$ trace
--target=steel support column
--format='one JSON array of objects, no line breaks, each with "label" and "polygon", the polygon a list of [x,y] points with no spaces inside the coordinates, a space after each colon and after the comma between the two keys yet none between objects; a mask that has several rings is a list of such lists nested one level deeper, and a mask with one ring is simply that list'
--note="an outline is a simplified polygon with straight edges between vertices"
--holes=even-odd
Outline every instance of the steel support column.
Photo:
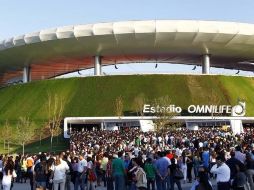
[{"label": "steel support column", "polygon": [[94,59],[94,75],[96,76],[100,76],[101,74],[101,57],[99,56],[95,56]]},{"label": "steel support column", "polygon": [[208,54],[204,54],[202,58],[202,74],[210,74],[210,55]]},{"label": "steel support column", "polygon": [[23,83],[27,83],[30,82],[31,78],[30,80],[30,67],[29,66],[25,66],[23,69]]}]

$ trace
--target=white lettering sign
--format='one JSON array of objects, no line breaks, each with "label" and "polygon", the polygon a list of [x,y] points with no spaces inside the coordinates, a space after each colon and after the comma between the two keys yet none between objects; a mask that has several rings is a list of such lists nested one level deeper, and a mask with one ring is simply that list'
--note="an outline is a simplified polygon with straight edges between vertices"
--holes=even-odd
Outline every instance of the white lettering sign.
[{"label": "white lettering sign", "polygon": [[[227,105],[189,105],[187,108],[187,112],[191,114],[229,114],[233,116],[244,116],[245,114],[245,103],[238,103],[240,104],[235,106]],[[181,113],[183,109],[179,106],[177,106],[173,104],[165,106],[162,106],[158,105],[154,106],[149,104],[145,104],[143,107],[143,113],[150,113],[154,114],[155,113],[162,113],[164,112],[169,113],[173,113],[180,114]]]}]

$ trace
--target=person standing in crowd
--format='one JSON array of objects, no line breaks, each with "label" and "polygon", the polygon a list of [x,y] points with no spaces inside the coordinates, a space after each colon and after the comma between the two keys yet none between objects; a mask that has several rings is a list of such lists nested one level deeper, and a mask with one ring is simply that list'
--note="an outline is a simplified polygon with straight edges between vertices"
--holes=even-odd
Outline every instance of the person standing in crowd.
[{"label": "person standing in crowd", "polygon": [[193,167],[195,178],[195,180],[198,176],[198,172],[200,167],[201,161],[201,157],[200,159],[199,152],[197,151],[194,152],[193,161]]},{"label": "person standing in crowd", "polygon": [[95,157],[94,166],[95,164],[95,170],[97,182],[97,186],[101,186],[101,183],[100,185],[102,178],[102,169],[101,167],[102,155],[98,153],[97,154]]},{"label": "person standing in crowd", "polygon": [[150,189],[152,185],[152,190],[155,190],[155,181],[156,173],[156,169],[152,162],[152,159],[150,158],[149,157],[146,161],[144,168],[145,172],[146,172],[147,180],[147,190],[151,190]]},{"label": "person standing in crowd", "polygon": [[87,157],[87,189],[90,190],[95,190],[95,185],[97,178],[96,174],[95,173],[95,168],[93,159],[91,157]]},{"label": "person standing in crowd", "polygon": [[26,156],[22,156],[21,161],[21,183],[24,183],[22,182],[26,183],[27,175],[27,169]]},{"label": "person standing in crowd", "polygon": [[226,163],[230,169],[230,178],[231,180],[234,179],[237,173],[237,166],[240,166],[241,168],[244,167],[244,164],[237,159],[235,157],[235,152],[233,151],[230,152],[231,158],[226,161]]},{"label": "person standing in crowd", "polygon": [[21,162],[20,161],[21,157],[18,155],[17,157],[16,155],[15,162],[15,168],[14,166],[17,175],[16,182],[19,183],[21,182]]},{"label": "person standing in crowd", "polygon": [[65,161],[69,168],[69,169],[66,173],[66,177],[65,190],[71,190],[71,180],[73,173],[73,171],[71,163],[68,159],[68,155],[66,154],[61,156],[63,157],[62,160]]},{"label": "person standing in crowd", "polygon": [[179,161],[182,172],[183,172],[184,177],[183,181],[184,179],[184,183],[186,183],[187,177],[187,159],[188,159],[186,155],[185,151],[183,151],[181,157],[180,156],[180,161]]},{"label": "person standing in crowd", "polygon": [[59,186],[60,188],[60,190],[65,190],[66,174],[66,173],[69,169],[69,167],[65,161],[61,160],[59,156],[56,156],[54,168],[53,173],[54,171],[53,178],[53,184],[54,190],[58,190]]},{"label": "person standing in crowd", "polygon": [[74,186],[75,186],[76,177],[78,176],[78,164],[79,158],[75,156],[74,158],[71,158],[71,167],[73,171],[71,178],[71,180]]},{"label": "person standing in crowd", "polygon": [[186,156],[187,158],[186,162],[187,164],[187,173],[188,183],[192,183],[192,175],[193,161],[193,157],[192,153],[189,152]]},{"label": "person standing in crowd", "polygon": [[136,178],[136,186],[138,190],[146,190],[147,188],[147,178],[146,174],[144,170],[141,166],[143,165],[142,161],[139,159],[136,160],[137,166],[137,170],[135,174]]},{"label": "person standing in crowd", "polygon": [[30,182],[30,186],[31,190],[34,190],[34,185],[33,170],[34,160],[31,155],[29,156],[28,156],[26,160],[27,174],[28,177]]},{"label": "person standing in crowd", "polygon": [[136,180],[136,172],[138,167],[137,160],[139,159],[135,158],[132,158],[132,159],[129,165],[127,173],[127,177],[128,181],[127,186],[129,190],[134,190],[138,189],[136,187],[137,178]]},{"label": "person standing in crowd", "polygon": [[13,185],[14,178],[18,177],[17,176],[16,173],[14,169],[14,163],[11,158],[8,158],[8,159],[4,167],[3,174],[2,184],[3,190],[10,190],[12,185]]},{"label": "person standing in crowd", "polygon": [[122,157],[123,153],[121,151],[119,152],[118,153],[118,158],[115,158],[112,163],[113,176],[115,180],[115,190],[125,190],[125,178],[126,174],[123,159],[122,161]]},{"label": "person standing in crowd", "polygon": [[54,160],[55,162],[54,158],[49,158],[47,161],[47,172],[48,170],[46,185],[48,190],[52,190],[53,188],[53,180],[54,170],[53,172],[54,168]]},{"label": "person standing in crowd", "polygon": [[204,169],[201,169],[198,173],[197,179],[196,180],[193,184],[191,190],[213,190],[213,188],[211,182],[209,180],[207,172],[206,173]]},{"label": "person standing in crowd", "polygon": [[87,166],[87,162],[82,155],[79,156],[78,167],[78,171],[75,181],[74,190],[78,190],[78,189],[80,185],[80,190],[84,190],[85,188],[86,178]]},{"label": "person standing in crowd", "polygon": [[242,162],[244,164],[246,159],[246,155],[243,153],[242,152],[241,147],[238,145],[235,149],[235,158]]},{"label": "person standing in crowd", "polygon": [[218,190],[230,190],[230,169],[224,161],[225,161],[223,157],[219,156],[217,156],[216,159],[216,164],[211,168],[210,172],[217,175],[217,180],[216,178]]},{"label": "person standing in crowd", "polygon": [[209,149],[207,147],[205,147],[203,152],[202,155],[202,164],[208,171],[209,165],[210,156]]},{"label": "person standing in crowd", "polygon": [[169,165],[169,162],[164,158],[164,154],[165,153],[161,152],[156,153],[158,154],[158,158],[155,162],[155,166],[157,171],[156,180],[156,185],[158,190],[165,190],[166,188],[166,179],[168,175],[168,169],[167,169]]},{"label": "person standing in crowd", "polygon": [[248,186],[247,182],[247,178],[245,173],[245,169],[243,166],[240,170],[240,168],[237,164],[236,168],[236,172],[237,171],[235,176],[233,180],[232,186],[233,190],[246,190],[248,189],[247,184]]},{"label": "person standing in crowd", "polygon": [[[215,151],[211,151],[210,160],[210,168],[209,166],[210,170],[213,166],[214,165],[216,164],[216,159],[217,155]],[[215,174],[214,176],[211,172],[210,175],[210,177],[213,178],[215,178]]]},{"label": "person standing in crowd", "polygon": [[46,188],[47,177],[48,173],[48,169],[46,160],[46,156],[43,154],[41,154],[40,157],[40,162],[35,165],[34,170],[35,184],[36,188],[39,188],[45,190]]},{"label": "person standing in crowd", "polygon": [[254,175],[254,160],[252,158],[250,153],[247,153],[246,158],[246,173],[248,180],[248,182],[250,185],[251,190],[254,189],[254,185],[253,181]]},{"label": "person standing in crowd", "polygon": [[[169,152],[168,151],[164,151],[164,157],[163,158],[167,160],[169,165],[171,165],[171,161],[169,157],[167,156]],[[170,179],[168,175],[166,178],[165,177],[167,189],[169,189],[170,185]]]},{"label": "person standing in crowd", "polygon": [[105,188],[106,186],[106,168],[108,161],[108,154],[106,151],[103,155],[103,157],[101,163],[102,178],[104,185]]},{"label": "person standing in crowd", "polygon": [[[3,159],[3,155],[0,155],[0,180],[2,183],[3,175],[3,164],[4,166]],[[1,182],[0,185],[2,185]]]},{"label": "person standing in crowd", "polygon": [[112,155],[109,155],[108,160],[108,162],[106,166],[106,178],[107,190],[114,190],[113,178],[112,163],[113,158]]},{"label": "person standing in crowd", "polygon": [[174,186],[176,182],[178,189],[178,190],[182,190],[182,189],[181,185],[180,180],[182,180],[175,176],[177,170],[181,171],[180,168],[180,167],[177,163],[176,165],[176,160],[177,159],[173,158],[171,160],[171,164],[172,165],[168,166],[168,174],[170,178],[171,189],[169,190],[174,190]]}]

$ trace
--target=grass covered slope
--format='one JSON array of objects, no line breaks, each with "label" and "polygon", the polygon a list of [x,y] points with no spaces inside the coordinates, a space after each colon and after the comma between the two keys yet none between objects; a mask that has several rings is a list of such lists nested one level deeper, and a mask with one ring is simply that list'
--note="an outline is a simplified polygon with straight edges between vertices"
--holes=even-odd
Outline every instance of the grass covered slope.
[{"label": "grass covered slope", "polygon": [[1,123],[8,119],[11,123],[17,121],[20,116],[27,116],[36,122],[42,122],[47,120],[47,115],[46,106],[48,93],[55,94],[68,100],[64,109],[64,116],[110,116],[114,115],[114,103],[117,97],[122,96],[124,103],[124,112],[127,113],[133,111],[132,107],[134,98],[139,94],[144,94],[146,99],[151,101],[156,98],[168,95],[171,99],[173,104],[181,106],[184,108],[191,104],[211,104],[211,95],[219,98],[219,104],[236,104],[238,97],[246,100],[247,112],[247,116],[254,116],[254,79],[245,77],[221,76],[171,75],[133,75],[129,76],[108,76],[47,80],[20,85],[12,86],[6,88],[0,89],[0,121]]}]

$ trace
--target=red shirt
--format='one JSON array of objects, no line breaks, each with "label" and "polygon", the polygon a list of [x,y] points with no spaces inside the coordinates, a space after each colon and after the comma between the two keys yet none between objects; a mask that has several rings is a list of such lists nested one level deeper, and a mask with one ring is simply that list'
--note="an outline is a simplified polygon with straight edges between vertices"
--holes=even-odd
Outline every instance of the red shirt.
[{"label": "red shirt", "polygon": [[172,159],[174,157],[172,153],[170,153],[165,156],[168,157],[170,159]]}]

